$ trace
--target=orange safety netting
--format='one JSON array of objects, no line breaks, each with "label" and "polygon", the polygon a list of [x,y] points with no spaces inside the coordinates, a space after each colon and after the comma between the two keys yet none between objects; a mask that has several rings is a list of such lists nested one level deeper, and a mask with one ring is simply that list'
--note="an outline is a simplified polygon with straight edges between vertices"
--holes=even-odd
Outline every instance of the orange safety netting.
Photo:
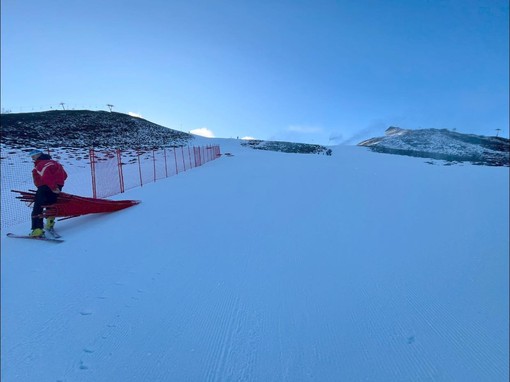
[{"label": "orange safety netting", "polygon": [[[99,213],[112,212],[124,209],[140,203],[140,201],[132,200],[127,200],[113,201],[105,199],[90,198],[64,193],[63,192],[59,194],[58,200],[56,203],[49,206],[42,206],[46,208],[42,217],[47,217],[51,216],[56,217],[70,218],[95,213]],[[12,190],[10,191],[21,194],[15,198],[27,203],[33,203],[35,199],[35,191],[31,190],[27,192]]]}]

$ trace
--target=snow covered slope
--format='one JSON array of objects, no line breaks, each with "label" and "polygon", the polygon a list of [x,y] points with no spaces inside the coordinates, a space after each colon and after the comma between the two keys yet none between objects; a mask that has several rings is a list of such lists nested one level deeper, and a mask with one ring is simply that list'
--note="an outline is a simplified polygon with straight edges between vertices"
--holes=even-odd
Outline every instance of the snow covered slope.
[{"label": "snow covered slope", "polygon": [[[142,199],[141,205],[112,214],[84,217],[56,223],[66,243],[52,244],[1,237],[2,381],[393,381],[507,381],[509,377],[508,357],[509,321],[509,176],[507,168],[465,165],[432,167],[419,158],[377,154],[361,147],[335,147],[333,156],[288,154],[249,149],[227,140],[219,142],[223,152],[233,153],[193,170],[119,195],[117,199]],[[12,231],[26,233],[28,226],[17,226]]]},{"label": "snow covered slope", "polygon": [[387,128],[385,137],[373,138],[359,143],[359,145],[369,147],[374,151],[378,152],[436,159],[452,162],[469,162],[480,165],[501,166],[510,166],[510,140],[500,137],[489,137],[459,133],[443,129],[432,129],[408,130],[395,127]]}]

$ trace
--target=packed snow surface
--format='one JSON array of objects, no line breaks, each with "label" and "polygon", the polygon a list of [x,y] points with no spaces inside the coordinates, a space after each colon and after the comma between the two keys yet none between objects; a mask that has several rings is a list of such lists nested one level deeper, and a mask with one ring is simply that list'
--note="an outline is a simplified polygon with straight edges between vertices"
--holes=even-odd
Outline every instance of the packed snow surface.
[{"label": "packed snow surface", "polygon": [[[66,242],[58,244],[6,238],[2,231],[2,332],[2,382],[43,381],[317,381],[507,381],[509,377],[509,175],[508,168],[465,165],[447,166],[426,164],[423,159],[373,153],[362,147],[335,147],[332,156],[288,154],[256,150],[240,146],[238,141],[216,141],[227,155],[191,171],[132,190],[112,199],[140,199],[142,204],[116,213],[76,218],[56,223]],[[28,224],[11,227],[10,232],[28,233]]]}]

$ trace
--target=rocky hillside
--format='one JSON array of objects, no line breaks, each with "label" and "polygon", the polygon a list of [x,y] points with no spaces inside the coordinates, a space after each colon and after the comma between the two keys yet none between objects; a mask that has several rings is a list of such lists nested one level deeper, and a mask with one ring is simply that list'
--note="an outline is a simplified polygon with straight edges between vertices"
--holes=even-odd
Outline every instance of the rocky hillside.
[{"label": "rocky hillside", "polygon": [[443,129],[432,129],[410,130],[395,127],[391,127],[386,130],[384,137],[379,137],[366,140],[357,145],[365,146],[377,152],[443,160],[451,164],[457,162],[470,162],[477,165],[500,166],[509,166],[510,146],[510,140],[502,137],[491,137],[459,133]]},{"label": "rocky hillside", "polygon": [[[87,149],[91,147],[100,148],[148,149],[191,144],[194,139],[193,135],[163,127],[143,119],[120,113],[101,111],[72,111],[59,110],[46,112],[1,114],[1,141],[2,147],[27,151],[33,148],[58,148]],[[320,153],[331,155],[332,151],[323,146],[288,142],[278,142],[254,140],[243,143],[247,147],[264,150],[299,153]]]},{"label": "rocky hillside", "polygon": [[62,110],[32,113],[1,114],[1,143],[10,147],[19,149],[36,147],[47,148],[57,147],[84,148],[95,147],[122,148],[139,148],[143,149],[185,145],[193,139],[192,135],[158,125],[143,119],[120,113],[101,111],[66,111]]},{"label": "rocky hillside", "polygon": [[[81,149],[93,147],[99,148],[146,149],[185,145],[192,143],[193,135],[163,127],[143,119],[120,113],[101,111],[71,111],[59,110],[46,112],[1,114],[1,144],[12,149],[49,148],[68,148]],[[327,150],[324,146],[307,144],[253,140],[243,144],[254,149],[300,153],[324,153],[331,154],[331,150]]]},{"label": "rocky hillside", "polygon": [[280,141],[248,140],[240,144],[243,146],[250,147],[254,149],[261,150],[275,151],[282,152],[290,153],[311,154],[323,154],[330,155],[332,154],[332,150],[320,145],[314,144],[297,143]]}]

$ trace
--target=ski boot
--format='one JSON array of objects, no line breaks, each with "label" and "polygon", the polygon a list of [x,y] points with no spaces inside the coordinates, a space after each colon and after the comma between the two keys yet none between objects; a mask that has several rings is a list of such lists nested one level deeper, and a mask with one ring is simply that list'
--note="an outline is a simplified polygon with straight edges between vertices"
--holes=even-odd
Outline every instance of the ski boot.
[{"label": "ski boot", "polygon": [[33,229],[31,233],[28,235],[31,237],[45,237],[44,234],[44,230],[40,228],[35,228],[37,229]]}]

